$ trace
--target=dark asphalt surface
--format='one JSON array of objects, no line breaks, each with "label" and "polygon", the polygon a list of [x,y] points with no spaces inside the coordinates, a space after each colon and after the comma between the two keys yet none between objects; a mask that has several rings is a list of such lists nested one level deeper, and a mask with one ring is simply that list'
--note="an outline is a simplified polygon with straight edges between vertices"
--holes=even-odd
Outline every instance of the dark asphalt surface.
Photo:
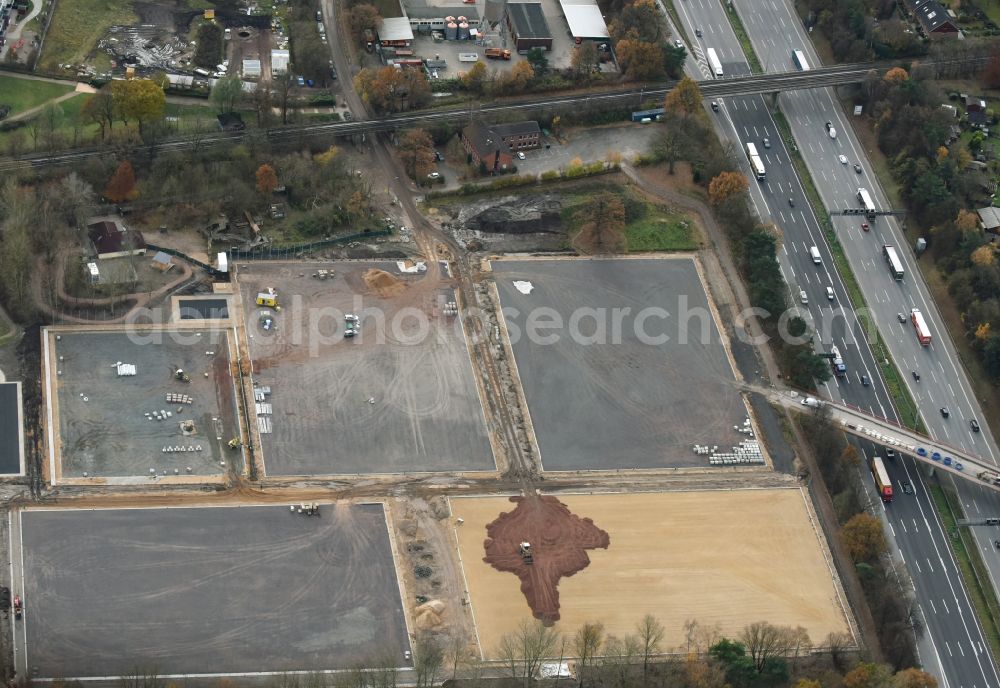
[{"label": "dark asphalt surface", "polygon": [[23,431],[20,420],[22,416],[18,391],[18,384],[13,382],[0,383],[0,474],[18,474],[21,470],[21,446]]},{"label": "dark asphalt surface", "polygon": [[[545,470],[592,470],[626,468],[663,468],[707,465],[707,457],[693,453],[692,444],[716,445],[725,451],[745,437],[733,429],[746,419],[746,407],[733,382],[734,376],[694,263],[685,259],[498,261],[493,266],[504,314]],[[539,337],[528,336],[533,324],[549,323],[551,318],[561,319],[562,327],[535,329]],[[514,280],[529,280],[535,287],[528,296],[515,289]],[[706,318],[684,318],[684,312],[703,312]]]},{"label": "dark asphalt surface", "polygon": [[28,511],[23,513],[25,618],[28,662],[43,677],[117,676],[139,669],[166,674],[342,669],[374,656],[397,658],[401,666],[408,641],[382,505],[322,506],[320,518],[290,513],[286,506],[75,511]]}]

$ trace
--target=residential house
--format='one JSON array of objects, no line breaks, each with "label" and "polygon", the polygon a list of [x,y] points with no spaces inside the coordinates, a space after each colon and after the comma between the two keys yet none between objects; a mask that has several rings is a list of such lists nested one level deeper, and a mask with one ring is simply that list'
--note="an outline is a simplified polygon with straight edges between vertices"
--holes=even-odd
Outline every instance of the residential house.
[{"label": "residential house", "polygon": [[88,235],[98,259],[105,259],[145,254],[147,249],[146,243],[141,233],[137,231],[129,229],[116,220],[106,219],[93,222],[88,225]]},{"label": "residential house", "polygon": [[474,123],[464,128],[461,134],[461,140],[465,149],[472,157],[476,164],[484,163],[488,172],[493,173],[513,169],[514,154],[518,151],[541,147],[541,131],[537,121],[523,121],[489,126],[481,123]]},{"label": "residential house", "polygon": [[931,38],[939,38],[958,37],[959,29],[954,17],[938,0],[904,0],[905,5],[919,24],[925,35]]},{"label": "residential house", "polygon": [[994,234],[1000,234],[1000,208],[991,206],[989,207],[981,208],[977,210],[980,220],[980,224],[985,231]]}]

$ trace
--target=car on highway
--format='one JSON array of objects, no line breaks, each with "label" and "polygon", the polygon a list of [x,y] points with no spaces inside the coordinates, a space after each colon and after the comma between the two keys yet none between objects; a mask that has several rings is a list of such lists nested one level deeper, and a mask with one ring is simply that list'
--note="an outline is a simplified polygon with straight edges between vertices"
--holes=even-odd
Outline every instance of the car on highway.
[{"label": "car on highway", "polygon": [[906,318],[904,314],[900,312],[901,313],[897,313],[897,318],[898,322],[903,323],[905,324],[906,320]]},{"label": "car on highway", "polygon": [[718,112],[719,110],[719,101],[714,99],[711,103],[711,107],[714,112]]},{"label": "car on highway", "polygon": [[914,380],[919,382],[921,378],[919,373],[916,371],[911,371],[912,376]]},{"label": "car on highway", "polygon": [[848,160],[846,156],[842,154],[838,156],[838,159],[841,164],[846,165],[848,164]]},{"label": "car on highway", "polygon": [[971,428],[973,432],[980,432],[980,427],[977,420],[975,419],[970,419],[969,423]]},{"label": "car on highway", "polygon": [[866,375],[862,375],[860,379],[862,386],[867,387],[871,386],[870,385],[870,380],[868,376]]},{"label": "car on highway", "polygon": [[854,165],[854,169],[856,173],[861,174],[862,172],[862,168],[860,164],[856,163]]},{"label": "car on highway", "polygon": [[950,416],[950,412],[948,408],[943,406],[940,410],[941,415],[945,418],[949,418]]},{"label": "car on highway", "polygon": [[807,294],[805,290],[800,290],[799,295],[801,304],[807,305],[808,303],[808,298]]},{"label": "car on highway", "polygon": [[904,493],[908,495],[912,495],[915,493],[914,489],[912,485],[909,481],[902,481],[901,484]]},{"label": "car on highway", "polygon": [[770,149],[771,145],[769,138],[765,137],[762,141],[763,145],[765,149]]},{"label": "car on highway", "polygon": [[869,224],[866,222],[861,224],[861,227],[863,231],[867,232],[871,229],[870,228]]},{"label": "car on highway", "polygon": [[826,289],[826,293],[828,300],[833,301],[835,300],[835,293],[832,287],[828,286]]},{"label": "car on highway", "polygon": [[701,28],[697,28],[695,33],[696,37],[702,37],[703,35],[702,29]]}]

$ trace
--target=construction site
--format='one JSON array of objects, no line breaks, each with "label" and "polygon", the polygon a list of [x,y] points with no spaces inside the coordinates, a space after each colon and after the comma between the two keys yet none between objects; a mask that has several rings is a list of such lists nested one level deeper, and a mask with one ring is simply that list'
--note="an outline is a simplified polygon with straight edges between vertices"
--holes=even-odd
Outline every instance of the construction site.
[{"label": "construction site", "polygon": [[[457,648],[461,662],[495,659],[502,637],[532,618],[570,636],[584,622],[599,620],[610,634],[627,634],[646,613],[665,625],[664,651],[676,649],[690,618],[732,635],[755,620],[802,627],[817,641],[829,633],[856,634],[823,534],[797,477],[773,470],[768,445],[786,440],[753,418],[731,350],[732,324],[698,256],[672,255],[619,260],[511,257],[473,264],[438,244],[415,260],[236,263],[225,288],[201,297],[173,297],[170,324],[142,328],[124,325],[47,327],[42,334],[43,429],[47,482],[74,488],[40,506],[10,511],[12,589],[23,595],[25,610],[17,625],[16,669],[38,678],[93,679],[150,667],[171,678],[379,667],[413,668],[413,653],[425,635]],[[530,331],[541,317],[564,324],[539,333]],[[678,320],[679,295],[697,316]]]},{"label": "construction site", "polygon": [[232,363],[236,358],[229,330],[176,326],[142,329],[126,325],[96,328],[52,327],[43,331],[43,383],[47,402],[49,478],[54,485],[68,482],[133,484],[140,481],[204,482],[206,478],[221,479],[232,456],[229,440],[240,437]]}]

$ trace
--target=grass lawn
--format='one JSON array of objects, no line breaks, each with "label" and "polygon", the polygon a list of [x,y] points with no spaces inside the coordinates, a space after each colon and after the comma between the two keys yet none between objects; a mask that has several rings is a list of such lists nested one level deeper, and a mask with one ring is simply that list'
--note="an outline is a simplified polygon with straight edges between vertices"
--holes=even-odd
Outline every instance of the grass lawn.
[{"label": "grass lawn", "polygon": [[975,3],[978,8],[983,11],[992,22],[1000,27],[1000,0],[977,0]]},{"label": "grass lawn", "polygon": [[11,107],[10,117],[14,115],[37,106],[73,90],[74,85],[47,82],[4,75],[0,75],[0,103]]},{"label": "grass lawn", "polygon": [[[80,93],[58,104],[61,114],[61,123],[59,131],[66,145],[82,145],[94,142],[99,136],[99,127],[95,124],[82,124],[78,131],[74,131],[75,123],[81,122],[80,113],[89,95]],[[215,111],[209,107],[207,100],[205,106],[195,105],[167,103],[165,113],[166,117],[177,117],[176,121],[171,123],[175,131],[182,133],[197,130],[206,130],[216,126]],[[25,152],[30,151],[33,145],[30,134],[30,128],[26,126],[14,131],[0,132],[0,150],[5,150],[11,136],[22,136]],[[122,131],[122,125],[116,122],[114,131]],[[253,122],[252,117],[247,116],[246,121]],[[39,146],[45,145],[40,141]],[[77,139],[74,143],[74,134]]]},{"label": "grass lawn", "polygon": [[373,0],[372,4],[378,9],[379,15],[385,18],[394,18],[402,16],[401,14],[400,3],[395,0]]},{"label": "grass lawn", "polygon": [[633,222],[626,226],[625,233],[629,252],[685,250],[694,250],[698,248],[698,241],[694,236],[691,222],[684,216],[663,208],[651,206],[646,216]]},{"label": "grass lawn", "polygon": [[137,21],[130,0],[59,0],[45,43],[39,64],[40,68],[54,70],[62,63],[80,63],[94,47],[110,26],[118,24],[130,24]]}]

